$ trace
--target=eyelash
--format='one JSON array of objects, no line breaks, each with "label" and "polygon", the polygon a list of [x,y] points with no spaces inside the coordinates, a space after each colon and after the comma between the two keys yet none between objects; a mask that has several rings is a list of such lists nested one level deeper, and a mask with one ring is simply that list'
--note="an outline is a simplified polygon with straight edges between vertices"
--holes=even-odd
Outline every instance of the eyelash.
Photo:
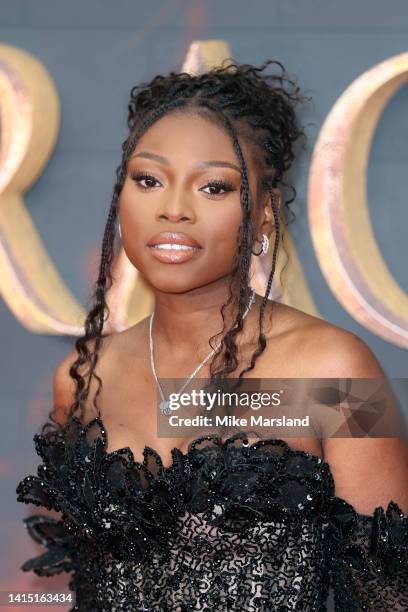
[{"label": "eyelash", "polygon": [[[231,182],[223,180],[213,180],[208,182],[205,186],[205,187],[209,187],[209,186],[223,189],[225,193],[232,192],[236,190],[234,186]],[[213,194],[207,193],[205,194],[211,197],[216,197],[219,195],[225,195],[223,194]]]},{"label": "eyelash", "polygon": [[[225,193],[220,193],[215,194],[205,193],[210,197],[216,197],[236,190],[235,186],[231,182],[224,180],[211,180],[203,187],[214,187],[218,188],[223,189]],[[160,183],[154,176],[147,173],[139,172],[134,174],[130,177],[135,181],[142,190],[147,191],[154,188],[153,186],[148,187],[140,185],[139,181],[144,180],[151,180]],[[199,189],[202,190],[203,188]]]},{"label": "eyelash", "polygon": [[[141,180],[149,180],[149,179],[154,181],[159,182],[155,177],[147,173],[144,173],[141,172],[133,174],[131,178],[137,183]],[[139,186],[140,188],[144,190],[148,190],[150,188],[154,188],[152,187],[147,187],[140,185]]]}]

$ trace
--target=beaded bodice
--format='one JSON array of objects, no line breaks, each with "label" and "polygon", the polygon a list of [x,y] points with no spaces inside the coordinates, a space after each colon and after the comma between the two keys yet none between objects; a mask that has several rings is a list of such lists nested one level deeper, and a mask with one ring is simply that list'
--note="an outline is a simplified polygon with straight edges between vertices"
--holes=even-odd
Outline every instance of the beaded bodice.
[{"label": "beaded bodice", "polygon": [[44,553],[25,562],[21,569],[45,576],[71,571],[69,586],[77,599],[72,611],[155,611],[159,612],[218,611],[279,612],[297,610],[313,612],[326,610],[329,589],[333,591],[336,610],[347,612],[363,610],[408,610],[408,518],[391,499],[386,509],[378,506],[372,516],[358,514],[350,504],[335,495],[335,485],[328,463],[309,453],[292,449],[285,441],[277,439],[259,440],[251,445],[242,431],[223,440],[216,435],[202,436],[191,442],[186,453],[173,448],[171,466],[164,467],[159,453],[149,447],[144,448],[142,462],[136,461],[129,447],[107,453],[107,435],[100,416],[84,425],[73,415],[62,428],[34,438],[36,450],[42,461],[35,475],[26,476],[17,486],[18,501],[58,511],[59,519],[39,513],[24,519],[29,535],[44,546]]}]

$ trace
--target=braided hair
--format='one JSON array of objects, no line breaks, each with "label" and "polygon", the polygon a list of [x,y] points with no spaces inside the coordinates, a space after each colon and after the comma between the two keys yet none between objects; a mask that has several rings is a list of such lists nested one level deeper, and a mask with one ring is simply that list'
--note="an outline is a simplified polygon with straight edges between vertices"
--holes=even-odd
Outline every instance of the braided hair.
[{"label": "braided hair", "polygon": [[[283,203],[287,210],[297,195],[295,188],[285,183],[284,177],[295,157],[294,146],[298,139],[305,136],[295,111],[296,105],[309,99],[301,95],[296,82],[289,77],[281,63],[274,60],[267,60],[259,68],[246,64],[238,64],[229,58],[222,65],[199,75],[172,71],[167,76],[158,75],[149,82],[131,87],[127,121],[129,133],[122,145],[122,159],[116,170],[116,182],[103,236],[99,271],[92,297],[92,305],[86,317],[83,335],[76,339],[75,346],[78,357],[68,370],[76,385],[75,398],[69,413],[80,410],[82,417],[92,378],[97,380],[98,386],[92,402],[98,413],[97,399],[103,383],[95,371],[103,336],[103,327],[110,314],[105,295],[112,285],[112,263],[115,257],[115,238],[117,230],[119,199],[127,173],[127,164],[139,139],[154,122],[172,112],[190,112],[202,115],[219,125],[229,133],[241,168],[241,201],[243,220],[238,233],[236,255],[230,277],[228,301],[220,308],[223,320],[222,340],[210,363],[210,381],[226,377],[238,368],[236,337],[243,328],[243,316],[248,303],[250,290],[248,280],[254,234],[251,218],[251,204],[247,168],[239,138],[249,141],[259,175],[258,188],[269,193],[275,224],[272,266],[259,312],[259,327],[258,344],[250,359],[250,364],[239,373],[239,379],[248,371],[253,369],[257,359],[265,349],[266,341],[262,328],[264,314],[272,284],[281,235],[280,220],[273,189],[280,185],[289,189],[292,196]],[[225,310],[231,303],[235,311],[235,321],[230,329],[225,332]],[[272,65],[278,71],[272,74],[266,73],[265,69]],[[79,371],[85,364],[89,366],[85,377]],[[213,336],[208,343],[213,349]],[[55,422],[52,411],[49,418]],[[281,212],[284,223],[286,216]]]}]

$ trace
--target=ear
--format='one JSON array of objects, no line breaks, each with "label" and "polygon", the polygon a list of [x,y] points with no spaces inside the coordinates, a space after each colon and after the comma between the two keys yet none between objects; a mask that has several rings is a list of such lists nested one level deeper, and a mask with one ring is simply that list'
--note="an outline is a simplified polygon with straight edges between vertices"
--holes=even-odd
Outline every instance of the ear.
[{"label": "ear", "polygon": [[[257,225],[257,230],[259,234],[265,234],[269,237],[273,231],[275,226],[275,220],[272,208],[271,195],[266,189],[263,195],[258,214]],[[273,188],[272,191],[274,196],[275,206],[278,216],[280,210],[282,198],[281,191],[277,188]]]}]

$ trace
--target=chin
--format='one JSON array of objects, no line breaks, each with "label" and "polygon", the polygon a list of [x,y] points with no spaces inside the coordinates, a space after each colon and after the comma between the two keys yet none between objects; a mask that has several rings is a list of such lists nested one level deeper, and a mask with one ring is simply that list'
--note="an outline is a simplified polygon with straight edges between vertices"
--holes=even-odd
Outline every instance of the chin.
[{"label": "chin", "polygon": [[197,288],[197,281],[193,282],[188,282],[188,280],[184,274],[175,274],[172,270],[159,275],[152,275],[146,276],[141,272],[143,278],[152,291],[158,291],[171,294],[186,293]]}]

